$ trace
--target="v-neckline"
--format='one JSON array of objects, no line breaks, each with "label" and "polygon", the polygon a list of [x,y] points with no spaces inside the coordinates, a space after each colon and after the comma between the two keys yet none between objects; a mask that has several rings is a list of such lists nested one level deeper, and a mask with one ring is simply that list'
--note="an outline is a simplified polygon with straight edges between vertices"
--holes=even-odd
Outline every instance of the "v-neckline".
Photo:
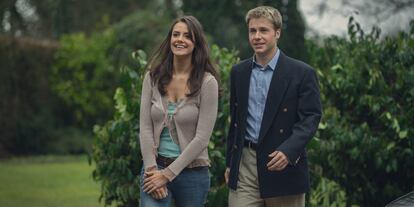
[{"label": "v-neckline", "polygon": [[[162,96],[162,103],[164,111],[164,112],[168,112],[168,103],[171,102],[167,96]],[[171,103],[176,103],[176,111],[184,105],[184,104],[187,100],[187,97],[184,97],[178,100],[176,101],[178,102],[173,102]]]}]

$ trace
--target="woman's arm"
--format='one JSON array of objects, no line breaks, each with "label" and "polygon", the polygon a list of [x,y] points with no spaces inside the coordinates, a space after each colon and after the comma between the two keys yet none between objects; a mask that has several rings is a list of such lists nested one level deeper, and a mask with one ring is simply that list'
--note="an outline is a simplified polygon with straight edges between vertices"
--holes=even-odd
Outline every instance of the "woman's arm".
[{"label": "woman's arm", "polygon": [[140,116],[139,123],[139,131],[140,129],[139,137],[141,152],[144,163],[145,169],[146,171],[151,170],[155,168],[156,170],[156,163],[154,143],[154,129],[151,116],[151,109],[152,91],[152,87],[151,78],[149,72],[147,72],[144,78],[141,96]]}]

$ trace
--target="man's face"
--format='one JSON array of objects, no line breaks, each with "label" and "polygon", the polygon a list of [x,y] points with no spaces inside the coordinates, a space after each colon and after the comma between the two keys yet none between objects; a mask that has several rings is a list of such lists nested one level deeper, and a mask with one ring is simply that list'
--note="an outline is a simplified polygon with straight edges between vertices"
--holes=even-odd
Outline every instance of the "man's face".
[{"label": "man's face", "polygon": [[275,30],[272,23],[268,20],[264,18],[251,18],[248,25],[249,37],[249,42],[254,51],[256,55],[263,56],[267,56],[271,54],[276,51],[277,42],[280,36],[280,29]]}]

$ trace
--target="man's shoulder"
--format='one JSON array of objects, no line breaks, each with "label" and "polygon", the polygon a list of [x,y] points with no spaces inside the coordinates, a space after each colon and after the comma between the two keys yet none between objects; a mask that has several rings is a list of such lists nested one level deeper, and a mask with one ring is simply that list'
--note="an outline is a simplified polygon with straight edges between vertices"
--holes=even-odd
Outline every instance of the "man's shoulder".
[{"label": "man's shoulder", "polygon": [[300,70],[305,70],[305,71],[309,70],[313,70],[313,68],[308,64],[298,59],[293,58],[286,55],[284,56],[285,60],[285,64],[289,65],[290,68],[294,68]]},{"label": "man's shoulder", "polygon": [[233,70],[240,70],[247,67],[250,67],[252,62],[252,58],[249,58],[245,59],[234,65],[233,66]]}]

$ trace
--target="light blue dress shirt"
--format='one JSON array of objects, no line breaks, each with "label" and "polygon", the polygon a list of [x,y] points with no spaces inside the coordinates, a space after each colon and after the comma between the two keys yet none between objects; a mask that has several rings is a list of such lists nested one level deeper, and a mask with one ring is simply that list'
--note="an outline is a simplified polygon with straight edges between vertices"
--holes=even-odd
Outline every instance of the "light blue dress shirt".
[{"label": "light blue dress shirt", "polygon": [[269,63],[265,66],[261,66],[260,64],[256,63],[255,57],[253,57],[252,70],[250,81],[248,104],[247,122],[246,131],[246,135],[245,139],[257,143],[258,141],[259,135],[264,111],[268,92],[271,80],[277,64],[280,55],[280,51],[278,48],[276,53]]}]

